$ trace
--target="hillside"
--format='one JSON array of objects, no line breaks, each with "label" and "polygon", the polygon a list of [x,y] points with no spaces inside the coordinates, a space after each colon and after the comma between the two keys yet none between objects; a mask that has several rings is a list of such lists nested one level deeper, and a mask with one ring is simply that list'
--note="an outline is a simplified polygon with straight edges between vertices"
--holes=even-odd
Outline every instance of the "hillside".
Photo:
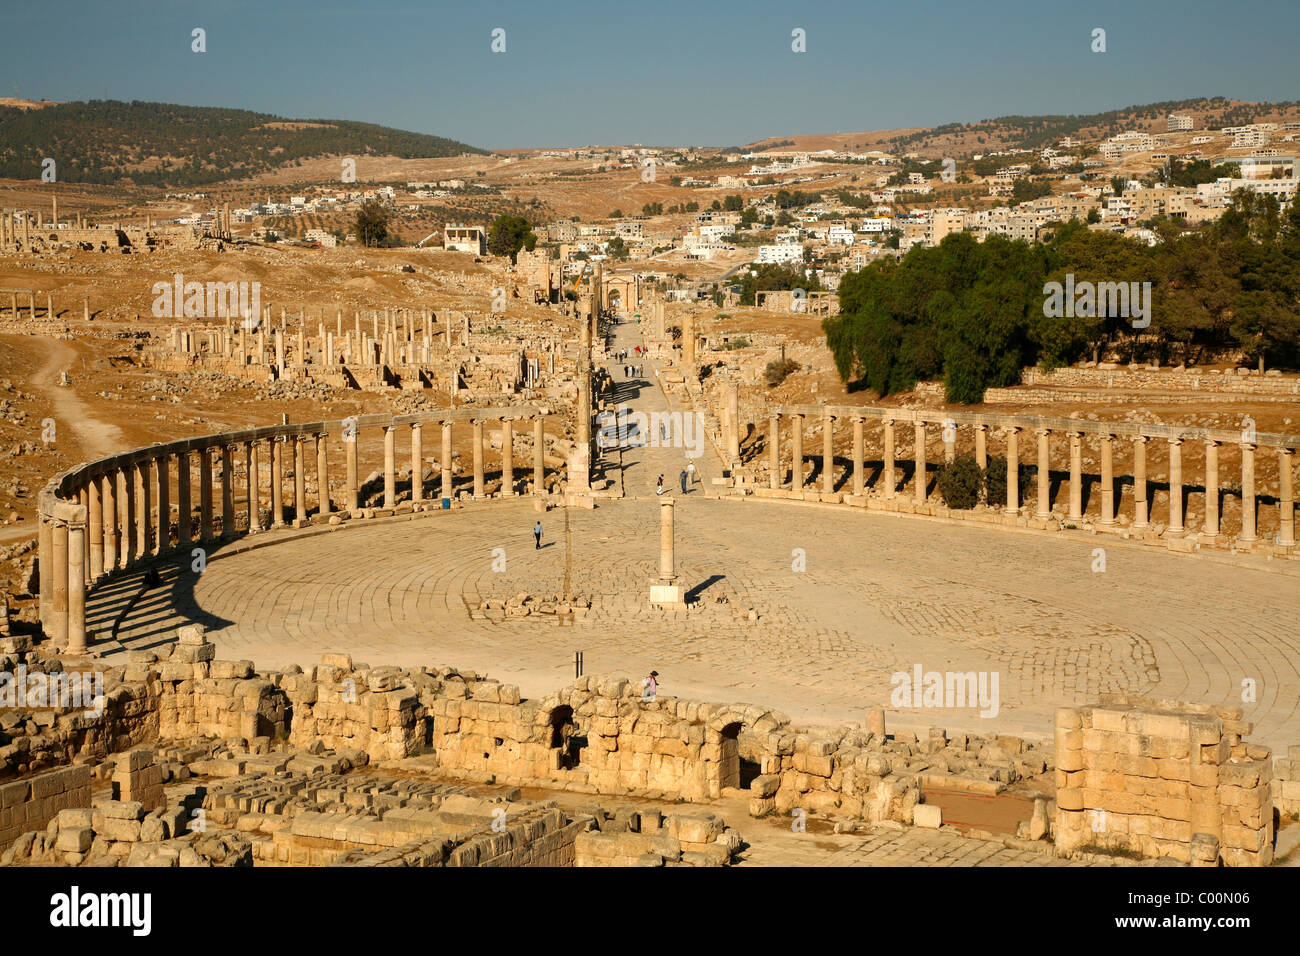
[{"label": "hillside", "polygon": [[49,105],[37,110],[0,105],[0,177],[38,179],[43,157],[56,158],[58,181],[71,183],[130,184],[169,187],[206,185],[300,164],[303,160],[323,156],[392,156],[402,158],[434,158],[486,152],[450,139],[357,122],[337,120],[295,120],[243,110],[106,100]]},{"label": "hillside", "polygon": [[961,157],[1006,147],[1038,148],[1068,135],[1087,141],[1096,141],[1127,130],[1165,132],[1168,113],[1193,116],[1198,128],[1246,125],[1251,123],[1300,119],[1300,102],[1252,103],[1215,97],[1153,103],[1093,114],[1068,115],[1006,116],[967,123],[951,123],[927,129],[899,130],[772,137],[752,146],[756,149],[878,149],[899,154],[914,152],[928,157],[949,156]]}]

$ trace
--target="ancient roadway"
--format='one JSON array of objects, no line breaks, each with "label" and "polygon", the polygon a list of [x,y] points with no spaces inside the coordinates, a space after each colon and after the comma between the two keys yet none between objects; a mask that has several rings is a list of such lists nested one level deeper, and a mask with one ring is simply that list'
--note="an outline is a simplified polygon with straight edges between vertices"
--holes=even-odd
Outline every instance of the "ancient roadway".
[{"label": "ancient roadway", "polygon": [[[324,651],[344,650],[365,664],[450,664],[518,683],[526,696],[539,696],[572,678],[574,650],[583,650],[586,672],[639,676],[655,668],[664,693],[704,699],[764,703],[808,724],[861,720],[865,709],[885,706],[892,725],[1049,735],[1055,707],[1094,701],[1102,693],[1132,693],[1204,703],[1241,704],[1256,730],[1251,739],[1276,747],[1300,742],[1300,583],[1294,575],[1214,562],[1117,542],[1107,544],[1106,571],[1093,572],[1095,539],[1049,536],[988,526],[964,526],[814,504],[714,498],[705,491],[717,460],[704,456],[706,482],[682,497],[675,482],[685,459],[679,449],[644,449],[624,453],[626,499],[568,513],[567,545],[562,509],[542,515],[546,547],[536,551],[530,531],[537,516],[529,499],[280,536],[279,543],[212,559],[200,575],[178,559],[163,565],[164,587],[141,592],[138,575],[113,580],[92,595],[87,618],[101,633],[115,622],[123,649],[143,649],[174,640],[176,626],[190,619],[204,622],[222,658],[248,658],[262,668],[313,664]],[[924,671],[985,672],[998,675],[998,713],[987,717],[974,707],[891,708],[891,674]],[[657,568],[659,532],[654,480],[660,471],[676,497],[678,570],[699,605],[685,614],[668,615],[647,606],[648,583]],[[555,594],[562,589],[567,559],[574,590],[593,601],[588,618],[563,627],[552,615],[488,620],[468,610],[484,598]],[[666,406],[646,361],[647,382],[623,392],[633,407],[649,411]],[[635,326],[622,327],[619,343],[635,342]]]}]

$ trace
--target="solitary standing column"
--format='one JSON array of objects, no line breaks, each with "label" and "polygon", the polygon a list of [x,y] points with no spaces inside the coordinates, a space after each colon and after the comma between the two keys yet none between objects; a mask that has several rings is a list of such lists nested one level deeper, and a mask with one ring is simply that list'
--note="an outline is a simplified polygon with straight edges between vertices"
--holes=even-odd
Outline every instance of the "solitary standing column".
[{"label": "solitary standing column", "polygon": [[1051,517],[1050,491],[1050,429],[1037,429],[1037,453],[1038,457],[1037,480],[1037,505],[1036,518],[1047,520]]},{"label": "solitary standing column", "polygon": [[914,487],[914,498],[917,503],[923,503],[927,497],[926,450],[926,423],[917,419],[914,423],[914,470],[915,474]]},{"label": "solitary standing column", "polygon": [[896,480],[895,475],[895,446],[894,423],[892,419],[887,418],[883,420],[884,460],[883,473],[885,489],[885,498],[890,499],[895,497]]},{"label": "solitary standing column", "polygon": [[52,617],[53,635],[56,641],[66,645],[68,636],[69,544],[68,523],[64,520],[52,518],[53,596],[53,613]]},{"label": "solitary standing column", "polygon": [[1006,428],[1007,462],[1007,490],[1006,515],[1017,515],[1019,511],[1018,467],[1019,463],[1018,442],[1018,427],[1013,426]]},{"label": "solitary standing column", "polygon": [[318,500],[318,517],[328,516],[332,511],[329,491],[328,474],[327,433],[319,433],[315,435]]},{"label": "solitary standing column", "polygon": [[259,461],[258,442],[250,441],[245,444],[246,477],[248,512],[248,528],[250,533],[259,532],[263,529],[260,516]]},{"label": "solitary standing column", "polygon": [[384,426],[384,509],[394,509],[396,502],[395,465],[395,428],[392,424]]},{"label": "solitary standing column", "polygon": [[89,553],[89,574],[92,582],[98,579],[103,573],[103,530],[101,489],[98,477],[92,477],[88,484]]},{"label": "solitary standing column", "polygon": [[411,485],[412,503],[420,503],[423,499],[423,468],[422,423],[414,422],[411,426],[411,462],[412,476]]},{"label": "solitary standing column", "polygon": [[271,529],[284,527],[283,514],[283,438],[277,436],[270,439],[271,491]]},{"label": "solitary standing column", "polygon": [[533,442],[534,474],[533,478],[534,494],[539,495],[545,494],[544,433],[544,416],[539,415],[533,419]]},{"label": "solitary standing column", "polygon": [[675,570],[674,533],[674,498],[662,498],[660,507],[661,525],[661,546],[658,579],[652,581],[650,588],[650,604],[679,609],[685,609],[685,600],[682,587],[677,583],[678,579]]},{"label": "solitary standing column", "polygon": [[224,443],[221,447],[222,492],[222,537],[226,539],[234,538],[236,532],[236,526],[234,504],[234,473],[232,457],[233,447]]},{"label": "solitary standing column", "polygon": [[1068,432],[1070,456],[1069,518],[1073,523],[1082,519],[1082,464],[1081,460],[1082,444],[1082,433],[1077,431]]},{"label": "solitary standing column", "polygon": [[453,491],[452,460],[452,430],[453,424],[450,420],[442,423],[441,442],[441,449],[439,459],[441,478],[441,496],[450,499]]},{"label": "solitary standing column", "polygon": [[795,413],[792,417],[792,465],[791,490],[795,492],[802,492],[804,483],[803,464],[803,416]]},{"label": "solitary standing column", "polygon": [[171,550],[170,532],[171,518],[170,487],[170,454],[160,454],[156,461],[156,466],[158,489],[158,520],[157,553],[163,554]]},{"label": "solitary standing column", "polygon": [[293,436],[294,456],[294,466],[295,524],[301,526],[307,522],[307,509],[305,479],[305,440],[303,435]]},{"label": "solitary standing column", "polygon": [[864,432],[864,419],[858,415],[853,418],[853,454],[854,458],[853,487],[853,494],[858,497],[865,495]]},{"label": "solitary standing column", "polygon": [[1171,534],[1180,535],[1184,532],[1183,515],[1183,498],[1181,450],[1182,438],[1177,438],[1168,438],[1170,460],[1169,489],[1169,525],[1167,531]]},{"label": "solitary standing column", "polygon": [[1146,481],[1146,444],[1149,438],[1144,435],[1134,436],[1134,481],[1135,515],[1133,526],[1134,531],[1145,529],[1149,526],[1148,503]]},{"label": "solitary standing column", "polygon": [[1292,465],[1293,449],[1278,447],[1279,487],[1279,530],[1277,544],[1283,547],[1295,547],[1293,482],[1292,477]]},{"label": "solitary standing column", "polygon": [[[107,574],[117,566],[118,542],[116,503],[113,473],[110,471],[100,477],[102,505],[103,539],[103,558],[102,571]],[[47,523],[45,522],[42,529],[44,533]]]},{"label": "solitary standing column", "polygon": [[152,515],[151,470],[149,460],[145,459],[136,464],[136,531],[137,537],[136,554],[142,558],[152,554],[151,536],[152,528]]},{"label": "solitary standing column", "polygon": [[767,438],[769,455],[769,487],[774,490],[780,488],[782,477],[780,465],[779,426],[779,413],[771,413],[769,423],[769,429]]},{"label": "solitary standing column", "polygon": [[1257,540],[1256,525],[1255,470],[1254,460],[1256,445],[1252,443],[1241,443],[1242,467],[1242,515],[1241,532],[1237,540],[1248,543]]},{"label": "solitary standing column", "polygon": [[212,467],[210,449],[205,447],[199,450],[200,480],[200,540],[205,542],[211,540],[213,536],[213,506]]},{"label": "solitary standing column", "polygon": [[504,497],[514,497],[513,456],[513,419],[504,416],[501,421],[503,436],[502,461],[502,485],[501,492]]},{"label": "solitary standing column", "polygon": [[358,447],[359,439],[355,421],[347,421],[344,426],[343,439],[345,446],[346,494],[346,503],[349,514],[358,511]]},{"label": "solitary standing column", "polygon": [[192,505],[191,500],[190,453],[187,449],[177,453],[178,507],[178,546],[183,547],[189,544],[192,538],[192,530],[191,517]]},{"label": "solitary standing column", "polygon": [[1205,506],[1206,512],[1204,528],[1204,535],[1213,538],[1218,537],[1220,519],[1219,496],[1219,469],[1218,454],[1219,442],[1206,438],[1205,443],[1206,467],[1205,472]]},{"label": "solitary standing column", "polygon": [[81,515],[67,524],[67,551],[68,557],[67,580],[67,653],[72,656],[80,656],[86,654],[85,609],[86,586],[85,581],[85,566],[86,528],[83,509],[78,509]]},{"label": "solitary standing column", "polygon": [[1113,526],[1115,513],[1114,502],[1113,459],[1113,436],[1109,434],[1100,435],[1101,446],[1101,512],[1099,522],[1101,526]]},{"label": "solitary standing column", "polygon": [[[473,424],[473,497],[478,500],[485,496],[484,478],[483,445],[483,436],[484,428],[482,419],[474,419]],[[580,417],[580,421],[590,417],[584,412]]]},{"label": "solitary standing column", "polygon": [[822,489],[824,493],[829,494],[833,493],[833,469],[834,465],[833,448],[834,419],[830,414],[825,414],[823,421]]},{"label": "solitary standing column", "polygon": [[975,457],[977,466],[982,470],[987,469],[987,434],[989,426],[982,424],[975,425]]}]

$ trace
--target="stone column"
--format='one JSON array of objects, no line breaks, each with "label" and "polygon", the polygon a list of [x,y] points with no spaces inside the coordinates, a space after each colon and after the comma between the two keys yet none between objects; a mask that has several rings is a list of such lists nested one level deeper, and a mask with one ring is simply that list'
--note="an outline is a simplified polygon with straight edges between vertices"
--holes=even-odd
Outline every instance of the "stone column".
[{"label": "stone column", "polygon": [[131,474],[132,466],[128,464],[121,467],[117,472],[116,481],[118,490],[117,501],[121,545],[119,551],[120,566],[125,569],[133,563],[136,556],[135,518],[134,507],[134,484]]},{"label": "stone column", "polygon": [[982,424],[977,424],[974,429],[975,431],[975,457],[976,463],[979,469],[983,470],[987,468],[987,435],[989,426]]},{"label": "stone column", "polygon": [[1067,431],[1069,441],[1070,463],[1070,480],[1068,514],[1070,522],[1079,522],[1082,518],[1082,433],[1077,431]]},{"label": "stone column", "polygon": [[507,416],[502,418],[501,422],[503,434],[502,463],[502,483],[501,494],[506,497],[513,497],[515,493],[514,488],[513,461],[513,419]]},{"label": "stone column", "polygon": [[441,496],[450,499],[453,495],[452,450],[452,432],[453,424],[450,420],[442,422],[440,463],[441,479]]},{"label": "stone column", "polygon": [[1005,429],[1007,450],[1006,514],[1016,516],[1019,512],[1018,466],[1019,462],[1018,441],[1018,427],[1012,426]]},{"label": "stone column", "polygon": [[135,470],[136,490],[135,506],[136,510],[136,553],[141,559],[152,554],[151,536],[152,528],[152,510],[151,469],[149,460],[145,459],[137,463]]},{"label": "stone column", "polygon": [[895,444],[894,423],[892,419],[887,418],[883,420],[883,436],[884,452],[883,476],[885,487],[885,498],[892,500],[895,496],[896,481],[895,474]]},{"label": "stone column", "polygon": [[307,520],[307,510],[305,476],[305,457],[304,436],[298,435],[292,437],[294,456],[294,489],[295,523],[299,525],[304,524]]},{"label": "stone column", "polygon": [[[474,419],[473,424],[473,496],[476,500],[485,497],[483,442],[484,432],[484,422],[480,419]],[[590,415],[580,415],[580,422],[585,418],[589,419]]]},{"label": "stone column", "polygon": [[234,473],[232,456],[233,446],[224,443],[221,447],[222,490],[222,538],[229,539],[236,536],[236,527],[234,501]]},{"label": "stone column", "polygon": [[1180,535],[1184,532],[1182,491],[1183,493],[1181,450],[1182,438],[1169,438],[1168,442],[1169,446],[1169,524],[1167,530],[1171,535]]},{"label": "stone column", "polygon": [[769,428],[767,439],[769,458],[769,487],[774,490],[780,488],[782,476],[780,465],[779,423],[780,413],[772,412],[769,418]]},{"label": "stone column", "polygon": [[1242,515],[1241,532],[1237,540],[1248,543],[1257,540],[1255,481],[1255,443],[1241,443],[1242,467],[1242,486],[1241,499]]},{"label": "stone column", "polygon": [[685,369],[690,370],[696,359],[696,340],[694,326],[694,316],[689,310],[683,315],[682,334],[683,362]]},{"label": "stone column", "polygon": [[395,426],[391,425],[383,426],[384,432],[384,503],[383,508],[392,510],[396,504],[395,457]]},{"label": "stone column", "polygon": [[260,532],[262,528],[260,515],[259,462],[259,442],[252,441],[245,443],[246,480],[248,508],[248,527],[250,533]]},{"label": "stone column", "polygon": [[674,513],[675,500],[671,498],[662,498],[660,510],[661,520],[661,546],[659,568],[659,579],[661,584],[669,585],[676,581],[675,566]]},{"label": "stone column", "polygon": [[345,445],[346,491],[346,506],[350,514],[357,511],[359,506],[358,471],[358,459],[359,429],[354,427],[349,429],[345,424],[343,439]]},{"label": "stone column", "polygon": [[795,413],[792,417],[792,466],[791,491],[802,492],[804,485],[803,460],[803,415]]},{"label": "stone column", "polygon": [[177,453],[178,513],[178,547],[184,547],[191,543],[192,537],[192,528],[191,517],[192,505],[191,498],[192,492],[190,474],[190,452],[186,450]]},{"label": "stone column", "polygon": [[538,416],[533,419],[534,473],[533,479],[534,489],[534,494],[539,495],[545,494],[544,447],[545,443],[544,430],[544,424],[545,420],[543,416]]},{"label": "stone column", "polygon": [[97,580],[103,573],[104,568],[103,517],[100,482],[98,477],[92,477],[88,483],[89,563],[88,570],[91,581]]},{"label": "stone column", "polygon": [[315,435],[316,463],[318,495],[318,516],[323,517],[330,515],[332,510],[329,488],[328,471],[327,434],[323,432]]},{"label": "stone column", "polygon": [[115,486],[113,471],[109,471],[100,477],[102,506],[101,506],[103,526],[103,572],[107,573],[117,567],[118,557],[118,540]]},{"label": "stone column", "polygon": [[1295,547],[1294,500],[1292,466],[1293,449],[1280,447],[1277,450],[1278,455],[1279,485],[1279,529],[1277,542],[1280,547]]},{"label": "stone column", "polygon": [[[576,443],[579,448],[586,449],[590,447],[591,441],[591,407],[590,372],[587,368],[579,373],[576,415]],[[582,482],[585,487],[587,479],[583,478]],[[481,427],[481,423],[475,423]]]},{"label": "stone column", "polygon": [[1045,520],[1051,518],[1050,487],[1050,429],[1041,429],[1036,429],[1037,439],[1038,472],[1037,477],[1037,506],[1036,517]]},{"label": "stone column", "polygon": [[91,583],[89,572],[90,558],[90,546],[88,530],[88,522],[90,490],[88,484],[82,486],[78,492],[78,497],[82,510],[82,524],[83,528],[82,541],[82,559],[81,564],[83,585],[88,588]]},{"label": "stone column", "polygon": [[53,519],[52,534],[53,581],[52,586],[52,623],[54,640],[66,644],[69,626],[69,530],[66,520]]},{"label": "stone column", "polygon": [[160,555],[171,551],[170,531],[171,519],[170,484],[170,455],[165,453],[158,456],[156,460],[156,466],[158,490],[158,518],[157,551]]},{"label": "stone column", "polygon": [[200,540],[204,542],[210,541],[213,536],[213,497],[211,449],[202,447],[199,451],[200,481]]},{"label": "stone column", "polygon": [[1135,515],[1133,526],[1134,531],[1146,529],[1149,525],[1148,503],[1146,481],[1146,445],[1148,437],[1143,435],[1133,437],[1134,449],[1134,481]]},{"label": "stone column", "polygon": [[727,450],[729,467],[734,468],[738,467],[741,461],[739,444],[740,438],[738,403],[738,383],[733,379],[729,379],[726,384],[726,407],[728,428],[727,433]]},{"label": "stone column", "polygon": [[272,529],[280,528],[284,526],[283,514],[284,510],[283,491],[283,448],[284,438],[276,436],[270,440],[271,490],[271,520],[270,525]]},{"label": "stone column", "polygon": [[72,656],[83,656],[87,651],[85,624],[85,600],[86,596],[85,567],[86,527],[84,518],[71,520],[67,525],[67,553],[68,561],[66,586],[67,590],[67,653]]},{"label": "stone column", "polygon": [[1204,534],[1209,537],[1218,537],[1220,527],[1218,442],[1210,439],[1204,440],[1206,461],[1205,474],[1205,515]]},{"label": "stone column", "polygon": [[1101,512],[1098,525],[1105,526],[1114,525],[1115,507],[1113,471],[1113,436],[1109,434],[1100,435],[1101,449]]},{"label": "stone column", "polygon": [[413,503],[419,503],[423,501],[423,464],[422,423],[414,421],[411,425],[411,438],[410,449],[412,476],[411,485],[411,499]]},{"label": "stone column", "polygon": [[824,414],[823,421],[822,490],[826,495],[834,492],[834,477],[833,473],[834,463],[833,448],[834,426],[834,418],[829,414]]},{"label": "stone column", "polygon": [[[39,594],[39,618],[42,629],[47,635],[51,635],[53,626],[53,583],[54,577],[53,568],[54,564],[53,553],[53,518],[47,515],[38,514]],[[111,482],[111,477],[104,480]]]},{"label": "stone column", "polygon": [[865,493],[865,464],[864,419],[859,416],[852,417],[853,425],[853,495],[861,498]]},{"label": "stone column", "polygon": [[927,497],[926,448],[926,423],[918,419],[914,423],[914,500],[918,503],[924,503]]}]

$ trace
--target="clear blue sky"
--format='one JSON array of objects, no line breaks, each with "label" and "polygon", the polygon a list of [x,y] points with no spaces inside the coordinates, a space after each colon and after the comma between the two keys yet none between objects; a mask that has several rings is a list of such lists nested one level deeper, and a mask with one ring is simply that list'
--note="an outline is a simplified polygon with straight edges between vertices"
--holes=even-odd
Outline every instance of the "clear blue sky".
[{"label": "clear blue sky", "polygon": [[[1011,114],[1088,113],[1142,103],[1210,95],[1252,100],[1300,100],[1296,53],[1300,29],[1300,1],[1270,0],[1238,6],[1223,0],[1130,0],[1069,4],[1059,0],[777,3],[766,0],[618,0],[610,3],[401,0],[81,0],[0,1],[0,96],[70,100],[106,98],[243,108],[295,118],[353,119],[449,137],[487,148],[610,143],[733,145],[775,135],[925,126]],[[191,53],[191,29],[206,29],[207,53]],[[1091,53],[1091,30],[1106,29],[1107,53]],[[806,30],[807,53],[791,52],[791,30]],[[506,30],[506,53],[491,52],[491,31]]]}]

